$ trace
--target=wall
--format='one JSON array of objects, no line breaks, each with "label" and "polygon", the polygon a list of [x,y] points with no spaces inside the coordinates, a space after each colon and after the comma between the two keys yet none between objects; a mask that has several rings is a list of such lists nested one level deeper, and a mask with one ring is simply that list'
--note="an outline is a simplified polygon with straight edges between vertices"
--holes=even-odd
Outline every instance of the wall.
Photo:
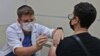
[{"label": "wall", "polygon": [[[100,7],[99,1],[100,2],[99,0],[25,0],[27,1],[23,0],[0,0],[0,48],[1,48],[5,41],[5,36],[6,38],[5,33],[5,31],[9,24],[10,24],[16,21],[17,17],[16,12],[17,8],[23,4],[27,4],[31,6],[32,6],[35,11],[36,18],[36,22],[37,22],[44,25],[49,27],[51,28],[55,28],[59,26],[63,27],[64,28],[65,36],[67,36],[73,34],[73,31],[70,29],[69,24],[69,20],[67,18],[67,14],[72,13],[73,7],[73,6],[81,1],[86,1],[90,2],[97,8],[97,12],[98,12],[97,18],[95,22],[91,27],[89,30],[90,30],[91,34],[100,38],[100,30],[99,32],[100,27],[99,24],[100,24],[99,20],[100,22],[99,16],[100,18],[100,9],[99,11]],[[46,47],[44,48],[43,49],[42,56],[47,56],[48,52],[48,49],[50,49]]]}]

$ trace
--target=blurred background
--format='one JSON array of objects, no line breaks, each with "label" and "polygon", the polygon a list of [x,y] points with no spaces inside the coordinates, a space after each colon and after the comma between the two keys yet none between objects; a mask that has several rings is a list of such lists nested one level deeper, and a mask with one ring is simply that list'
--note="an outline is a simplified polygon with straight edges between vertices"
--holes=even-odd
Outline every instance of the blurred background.
[{"label": "blurred background", "polygon": [[[73,9],[74,5],[80,2],[87,2],[91,3],[96,7],[97,11],[97,16],[96,20],[92,25],[89,30],[90,30],[91,34],[99,38],[100,38],[100,28],[99,23],[100,25],[100,18],[99,20],[100,16],[100,0],[0,0],[0,49],[4,44],[6,39],[4,38],[6,38],[5,33],[7,27],[11,24],[17,21],[17,8],[25,4],[29,5],[30,6],[34,9],[36,18],[36,22],[42,24],[51,28],[62,27],[63,27],[65,34],[65,36],[68,36],[73,34],[73,31],[70,29],[69,24],[69,20],[67,19],[67,15],[73,12]],[[42,56],[47,56],[49,48],[48,47],[44,47],[42,50]]]}]

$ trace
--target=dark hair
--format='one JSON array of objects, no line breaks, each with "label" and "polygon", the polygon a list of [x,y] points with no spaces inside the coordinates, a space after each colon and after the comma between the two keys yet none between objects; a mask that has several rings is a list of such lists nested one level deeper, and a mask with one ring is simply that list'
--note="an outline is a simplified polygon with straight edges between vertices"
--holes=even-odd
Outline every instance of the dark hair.
[{"label": "dark hair", "polygon": [[97,13],[96,8],[91,4],[87,2],[82,2],[74,6],[74,15],[78,17],[79,17],[81,27],[84,27],[88,29],[93,22],[95,21]]},{"label": "dark hair", "polygon": [[17,14],[19,18],[23,15],[34,15],[34,11],[33,10],[30,6],[26,5],[23,5],[17,9]]}]

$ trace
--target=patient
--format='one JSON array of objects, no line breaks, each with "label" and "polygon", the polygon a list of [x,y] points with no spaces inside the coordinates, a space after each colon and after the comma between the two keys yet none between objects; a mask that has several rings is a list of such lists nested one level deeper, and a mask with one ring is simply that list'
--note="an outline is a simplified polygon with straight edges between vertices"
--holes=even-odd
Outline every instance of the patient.
[{"label": "patient", "polygon": [[[69,24],[71,29],[76,33],[70,36],[65,37],[64,40],[61,40],[59,45],[56,47],[52,46],[49,52],[49,56],[100,56],[100,39],[97,38],[91,35],[88,30],[93,22],[95,21],[97,13],[96,9],[91,3],[85,2],[81,2],[77,4],[74,6],[74,8],[73,13],[68,15],[68,19],[70,20]],[[82,47],[77,41],[74,36],[74,35],[78,37],[81,41],[85,47],[86,50],[84,52],[84,49]]]}]

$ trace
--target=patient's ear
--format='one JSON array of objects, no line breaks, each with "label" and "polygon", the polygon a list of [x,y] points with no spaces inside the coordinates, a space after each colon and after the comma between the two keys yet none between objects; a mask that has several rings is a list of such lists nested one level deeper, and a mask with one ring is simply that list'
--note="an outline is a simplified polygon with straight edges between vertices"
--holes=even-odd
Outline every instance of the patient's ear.
[{"label": "patient's ear", "polygon": [[76,16],[76,18],[75,16],[73,20],[72,18],[72,25],[75,25],[79,23],[80,22],[79,17]]}]

